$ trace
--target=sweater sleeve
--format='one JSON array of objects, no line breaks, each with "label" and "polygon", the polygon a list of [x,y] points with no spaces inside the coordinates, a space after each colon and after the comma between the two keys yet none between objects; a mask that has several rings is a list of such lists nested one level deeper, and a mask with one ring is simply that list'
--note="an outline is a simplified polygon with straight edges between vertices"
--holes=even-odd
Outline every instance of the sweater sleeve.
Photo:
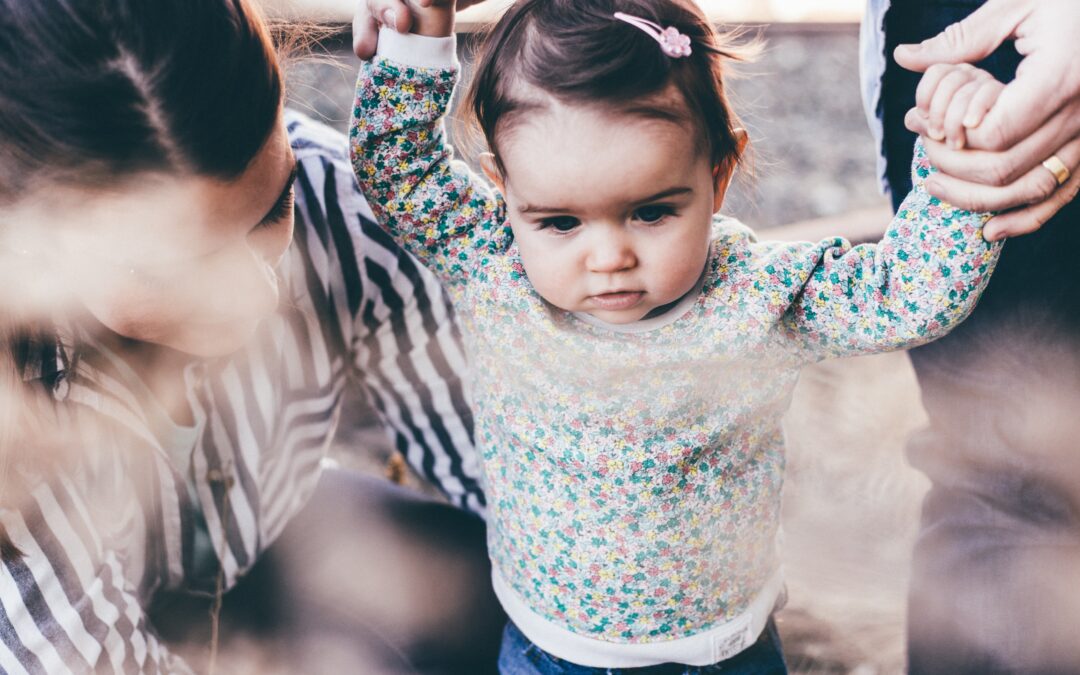
[{"label": "sweater sleeve", "polygon": [[[505,247],[509,242],[509,232],[505,224],[505,209],[501,198],[462,162],[453,159],[453,149],[446,144],[443,120],[458,73],[452,61],[439,68],[437,50],[431,48],[433,38],[393,36],[372,62],[364,63],[359,75],[350,133],[351,160],[360,185],[378,221],[401,244],[435,272],[452,293],[482,263],[485,255]],[[415,58],[421,53],[420,65],[409,65],[409,57]]]},{"label": "sweater sleeve", "polygon": [[982,227],[992,214],[964,211],[927,194],[924,182],[933,171],[921,143],[916,146],[912,167],[913,187],[878,244],[853,246],[841,238],[770,248],[757,266],[759,284],[784,287],[788,305],[781,318],[781,334],[808,360],[870,353],[910,347],[936,339],[956,327],[973,309],[987,283],[1001,251],[1001,243],[987,243],[982,237]]}]

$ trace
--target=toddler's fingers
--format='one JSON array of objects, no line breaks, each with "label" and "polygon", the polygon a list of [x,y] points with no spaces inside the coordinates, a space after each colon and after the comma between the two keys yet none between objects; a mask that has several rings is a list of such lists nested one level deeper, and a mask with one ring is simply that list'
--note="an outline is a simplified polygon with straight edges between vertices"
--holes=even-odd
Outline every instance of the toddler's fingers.
[{"label": "toddler's fingers", "polygon": [[941,80],[958,68],[953,64],[937,64],[927,69],[918,83],[916,90],[916,107],[924,113],[928,115],[934,94]]},{"label": "toddler's fingers", "polygon": [[923,136],[927,136],[927,118],[923,112],[917,108],[911,108],[905,115],[904,123],[906,128],[917,135]]},{"label": "toddler's fingers", "polygon": [[944,135],[948,145],[957,150],[962,149],[966,144],[966,130],[963,123],[970,106],[970,102],[981,87],[981,83],[977,81],[970,81],[958,89],[953,96],[944,115],[943,126]]},{"label": "toddler's fingers", "polygon": [[378,24],[368,10],[366,0],[356,0],[352,28],[352,44],[354,53],[362,60],[369,60],[374,54],[376,49]]},{"label": "toddler's fingers", "polygon": [[939,82],[950,70],[949,64],[937,64],[928,68],[920,79],[916,88],[915,107],[924,114],[928,114],[931,100]]},{"label": "toddler's fingers", "polygon": [[378,23],[370,13],[366,0],[357,0],[352,29],[352,37],[353,51],[359,58],[366,60],[374,56],[377,44]]},{"label": "toddler's fingers", "polygon": [[935,140],[945,140],[944,125],[945,117],[951,102],[957,92],[974,78],[974,68],[965,64],[953,65],[953,69],[940,80],[932,96],[928,113],[928,122],[929,136]]},{"label": "toddler's fingers", "polygon": [[407,3],[400,0],[367,0],[370,13],[377,19],[380,24],[401,33],[407,33],[412,26],[413,18]]},{"label": "toddler's fingers", "polygon": [[1005,86],[993,78],[989,78],[981,83],[979,89],[970,101],[967,113],[962,121],[965,128],[972,129],[978,127],[989,110],[993,107]]},{"label": "toddler's fingers", "polygon": [[407,6],[399,0],[357,0],[353,23],[353,50],[358,57],[365,60],[372,58],[377,50],[379,25],[387,25],[400,32],[407,32],[411,26],[412,18]]}]

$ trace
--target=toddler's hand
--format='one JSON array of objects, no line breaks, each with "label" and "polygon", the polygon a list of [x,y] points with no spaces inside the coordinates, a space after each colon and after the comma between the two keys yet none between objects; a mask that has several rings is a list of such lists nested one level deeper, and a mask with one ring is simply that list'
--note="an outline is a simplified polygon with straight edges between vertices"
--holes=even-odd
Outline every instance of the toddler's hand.
[{"label": "toddler's hand", "polygon": [[353,24],[353,51],[362,59],[369,59],[375,54],[379,27],[386,26],[400,33],[412,32],[421,35],[443,37],[453,35],[455,7],[461,9],[479,2],[478,0],[428,0],[357,0]]},{"label": "toddler's hand", "polygon": [[908,114],[922,115],[926,123],[927,135],[934,140],[947,142],[950,147],[961,150],[966,144],[966,130],[977,128],[996,101],[1005,86],[984,70],[963,63],[959,64],[937,64],[927,69],[916,90],[916,108]]}]

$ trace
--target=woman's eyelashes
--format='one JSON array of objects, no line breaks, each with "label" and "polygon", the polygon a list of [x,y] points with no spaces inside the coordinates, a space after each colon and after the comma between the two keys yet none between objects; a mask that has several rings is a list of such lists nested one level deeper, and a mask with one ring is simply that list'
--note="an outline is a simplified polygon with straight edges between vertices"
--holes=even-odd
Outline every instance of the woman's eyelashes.
[{"label": "woman's eyelashes", "polygon": [[295,193],[291,188],[282,200],[281,198],[274,206],[270,213],[256,226],[255,230],[269,229],[280,223],[293,212],[295,199],[294,198]]}]

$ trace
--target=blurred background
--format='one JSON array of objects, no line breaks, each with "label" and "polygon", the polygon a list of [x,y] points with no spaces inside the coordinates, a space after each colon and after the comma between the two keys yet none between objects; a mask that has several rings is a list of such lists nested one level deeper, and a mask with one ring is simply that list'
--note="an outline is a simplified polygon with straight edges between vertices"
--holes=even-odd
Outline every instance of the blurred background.
[{"label": "blurred background", "polygon": [[[746,168],[725,205],[725,211],[759,230],[821,218],[842,218],[841,229],[876,222],[880,229],[888,219],[886,200],[879,194],[875,171],[875,150],[862,113],[858,72],[858,30],[863,0],[707,0],[701,3],[721,26],[748,28],[748,37],[759,34],[766,40],[766,50],[756,63],[740,65],[729,83],[734,105],[749,130],[754,161]],[[348,123],[356,65],[348,47],[353,0],[262,0],[268,12],[275,16],[325,22],[342,27],[342,32],[326,41],[325,46],[335,57],[335,63],[295,61],[289,69],[291,104],[344,131]],[[491,21],[506,4],[505,0],[492,0],[465,11],[458,27],[469,36]],[[465,38],[458,48],[468,76],[472,44]],[[839,232],[834,225],[822,223],[822,236]]]},{"label": "blurred background", "polygon": [[[788,606],[779,613],[779,626],[792,673],[898,673],[904,671],[904,608],[910,552],[926,482],[903,461],[903,440],[924,422],[915,381],[905,353],[827,363],[805,370],[786,421],[789,450],[782,545],[789,593]],[[857,241],[876,240],[891,215],[876,178],[875,149],[862,112],[858,71],[858,25],[864,0],[709,0],[702,3],[718,23],[745,25],[764,38],[767,47],[759,61],[739,69],[743,76],[730,82],[734,103],[749,130],[754,152],[753,166],[735,186],[724,209],[771,239],[815,239],[838,233]],[[327,56],[294,61],[288,69],[290,105],[344,131],[347,127],[356,63],[348,45],[353,0],[262,0],[269,15],[329,23],[340,29],[322,43]],[[343,421],[335,456],[341,462],[424,490],[398,459],[362,404],[354,401]],[[465,34],[483,27],[506,2],[495,0],[467,12],[458,25]],[[468,69],[470,47],[464,39],[460,56]]]}]

